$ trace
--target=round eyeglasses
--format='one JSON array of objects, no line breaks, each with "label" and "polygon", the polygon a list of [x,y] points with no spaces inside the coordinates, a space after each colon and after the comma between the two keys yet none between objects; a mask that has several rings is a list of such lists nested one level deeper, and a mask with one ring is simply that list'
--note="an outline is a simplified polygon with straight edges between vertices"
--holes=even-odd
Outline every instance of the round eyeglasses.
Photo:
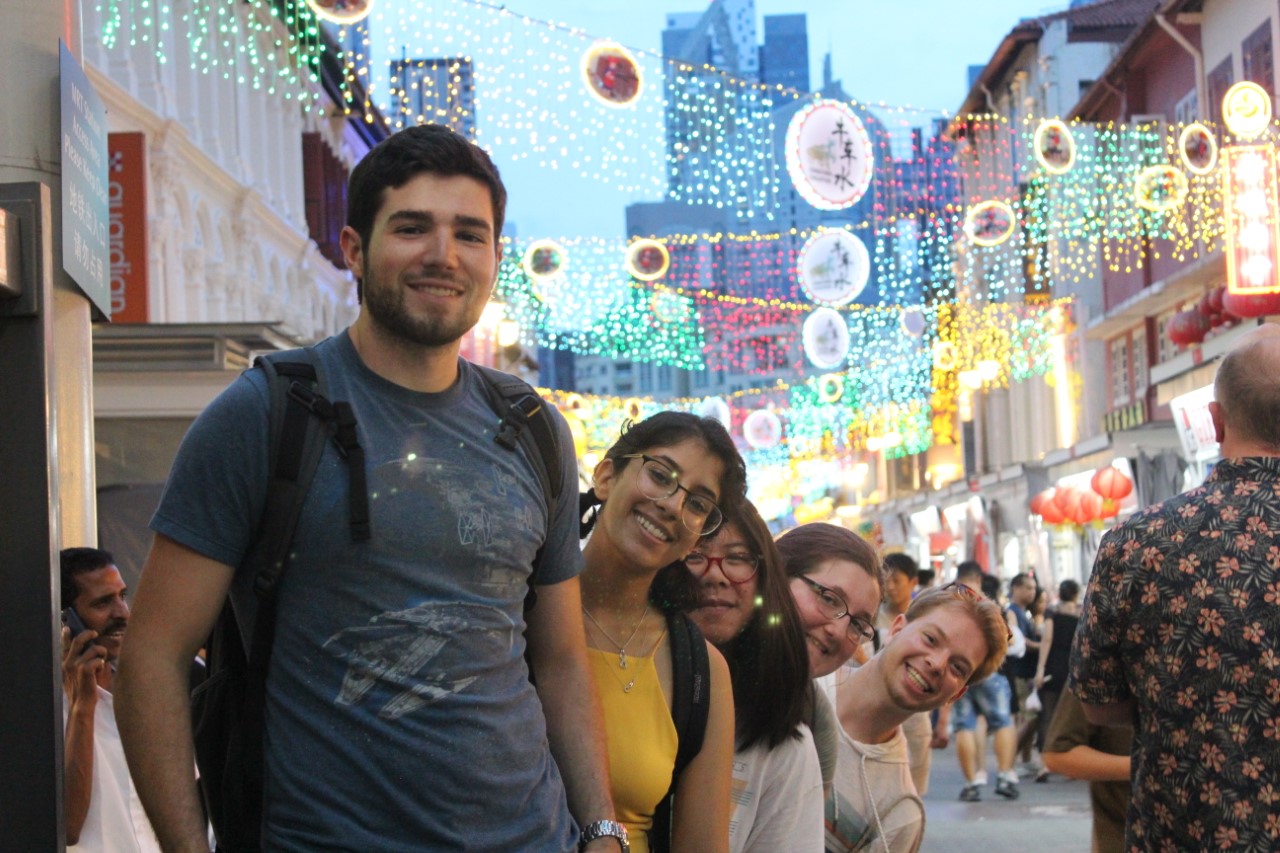
[{"label": "round eyeglasses", "polygon": [[821,584],[804,575],[800,575],[799,579],[807,585],[815,595],[819,611],[829,620],[836,621],[847,616],[849,617],[848,633],[851,638],[860,641],[872,640],[876,629],[872,623],[866,619],[851,614],[845,601],[836,591]]},{"label": "round eyeglasses", "polygon": [[665,461],[643,454],[626,454],[622,458],[642,460],[641,470],[637,479],[639,490],[648,499],[658,501],[671,497],[679,491],[685,491],[685,497],[681,505],[681,521],[688,530],[702,536],[712,534],[723,522],[723,513],[716,503],[707,496],[693,492],[679,483],[679,475]]},{"label": "round eyeglasses", "polygon": [[702,577],[709,571],[712,565],[719,565],[721,571],[727,580],[735,584],[747,583],[755,575],[760,561],[756,555],[743,552],[737,552],[720,557],[712,557],[695,550],[687,556],[684,561],[687,568],[697,577]]}]

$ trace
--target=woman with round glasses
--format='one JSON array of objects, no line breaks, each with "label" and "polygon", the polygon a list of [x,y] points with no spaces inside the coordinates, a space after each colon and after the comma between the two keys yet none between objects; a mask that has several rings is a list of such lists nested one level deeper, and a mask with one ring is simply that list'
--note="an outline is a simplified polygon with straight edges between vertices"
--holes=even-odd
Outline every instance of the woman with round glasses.
[{"label": "woman with round glasses", "polygon": [[710,538],[704,538],[683,562],[698,585],[697,605],[691,614],[706,638],[721,651],[729,665],[736,711],[736,750],[733,763],[734,809],[730,826],[730,853],[776,853],[823,853],[823,783],[813,739],[807,724],[812,693],[804,636],[785,572],[765,522],[749,502],[743,501]]},{"label": "woman with round glasses", "polygon": [[[824,523],[810,523],[790,530],[776,541],[796,604],[805,638],[811,679],[831,675],[851,658],[858,646],[873,635],[875,614],[883,595],[884,583],[881,563],[874,549],[858,535],[844,528]],[[829,786],[834,778],[837,747],[837,729],[834,713],[824,691],[818,689],[815,693],[814,709],[811,725],[821,765],[824,783]]]},{"label": "woman with round glasses", "polygon": [[[672,718],[673,664],[669,631],[684,629],[678,601],[651,600],[650,589],[658,572],[694,551],[701,536],[712,534],[745,496],[745,467],[727,432],[718,421],[685,413],[663,412],[628,427],[594,470],[594,487],[582,500],[591,513],[582,533],[592,533],[585,546],[581,587],[589,656],[604,717],[615,811],[630,833],[634,853],[667,850],[727,851],[733,744],[733,697],[727,665],[710,644],[710,703],[702,746],[677,779],[673,779],[679,738]],[[655,817],[670,802],[670,836],[653,830]]]}]

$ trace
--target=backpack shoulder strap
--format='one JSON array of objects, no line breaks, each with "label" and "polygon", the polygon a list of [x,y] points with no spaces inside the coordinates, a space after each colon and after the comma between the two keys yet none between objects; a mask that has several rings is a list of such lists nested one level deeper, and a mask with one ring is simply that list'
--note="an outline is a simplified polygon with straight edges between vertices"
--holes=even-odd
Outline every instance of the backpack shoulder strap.
[{"label": "backpack shoulder strap", "polygon": [[673,689],[672,716],[678,736],[678,748],[673,777],[673,783],[702,748],[708,718],[710,685],[709,660],[705,641],[699,629],[685,613],[670,613],[668,617],[668,632],[671,640]]},{"label": "backpack shoulder strap", "polygon": [[667,620],[672,659],[672,716],[678,739],[677,754],[668,791],[655,810],[649,837],[651,853],[671,853],[672,813],[675,791],[680,775],[702,748],[708,718],[710,682],[709,660],[705,641],[699,629],[685,613],[667,612]]},{"label": "backpack shoulder strap", "polygon": [[[515,376],[483,365],[471,364],[483,381],[490,406],[500,418],[494,441],[510,451],[521,445],[534,468],[542,487],[546,503],[548,526],[553,516],[556,505],[564,487],[559,438],[548,407],[532,386]],[[541,548],[535,558],[530,580],[530,591],[541,566],[543,553]]]}]

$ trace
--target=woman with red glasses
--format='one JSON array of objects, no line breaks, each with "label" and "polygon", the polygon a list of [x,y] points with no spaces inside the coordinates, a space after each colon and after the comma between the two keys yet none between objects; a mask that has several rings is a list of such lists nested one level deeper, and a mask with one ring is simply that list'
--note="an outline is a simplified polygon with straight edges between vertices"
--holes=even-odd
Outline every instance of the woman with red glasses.
[{"label": "woman with red glasses", "polygon": [[683,563],[697,583],[697,605],[691,615],[706,638],[720,650],[729,665],[736,711],[736,750],[733,764],[734,806],[729,835],[731,853],[823,853],[823,784],[816,751],[808,725],[812,688],[800,619],[782,564],[767,527],[754,507],[744,500],[711,537],[701,541]]},{"label": "woman with red glasses", "polygon": [[[726,853],[728,845],[734,718],[732,688],[724,658],[690,625],[677,600],[651,597],[650,589],[660,569],[675,565],[698,547],[699,539],[714,533],[745,498],[745,465],[721,423],[686,413],[663,412],[628,427],[594,470],[594,484],[581,503],[592,514],[584,524],[584,567],[580,583],[589,657],[603,712],[615,810],[629,833],[632,853],[669,850]],[[689,635],[708,651],[710,692],[701,747],[675,778],[680,736],[673,716],[675,642]]]}]

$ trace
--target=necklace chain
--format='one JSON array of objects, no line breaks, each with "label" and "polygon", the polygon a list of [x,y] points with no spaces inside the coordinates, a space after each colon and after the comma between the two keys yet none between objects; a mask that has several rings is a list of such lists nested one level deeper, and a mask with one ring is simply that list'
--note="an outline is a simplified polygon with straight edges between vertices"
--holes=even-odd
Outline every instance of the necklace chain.
[{"label": "necklace chain", "polygon": [[[619,643],[609,634],[584,605],[582,607],[583,612],[609,642],[618,648],[619,668],[624,670],[628,668],[626,649],[636,636],[640,627],[643,623],[650,610],[650,604],[646,603],[645,608],[627,639],[624,643]],[[631,684],[623,689],[629,691]],[[631,683],[634,684],[634,677]]]}]

